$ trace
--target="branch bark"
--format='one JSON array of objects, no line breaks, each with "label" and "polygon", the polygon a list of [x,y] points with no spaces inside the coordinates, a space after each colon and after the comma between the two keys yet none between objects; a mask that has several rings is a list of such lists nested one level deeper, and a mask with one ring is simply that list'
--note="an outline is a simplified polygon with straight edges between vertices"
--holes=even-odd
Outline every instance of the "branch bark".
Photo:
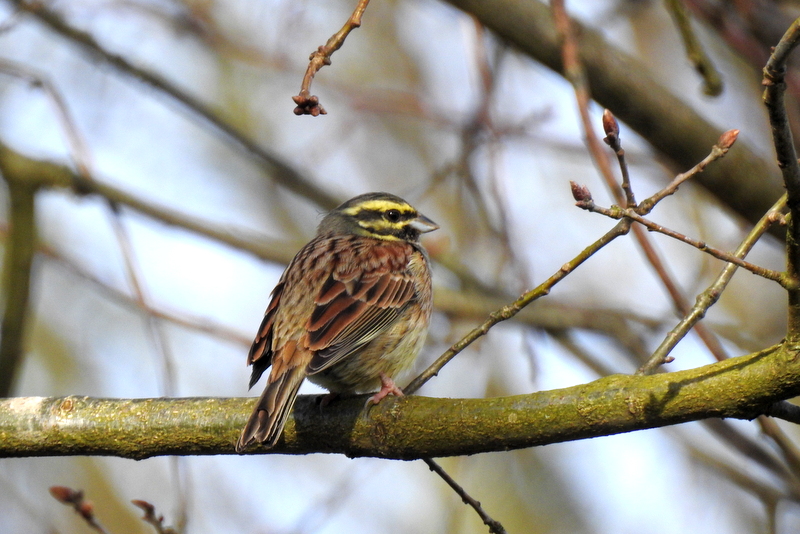
[{"label": "branch bark", "polygon": [[[488,399],[439,399],[416,396],[385,400],[364,413],[364,396],[340,401],[320,410],[313,396],[300,396],[278,446],[268,452],[255,447],[252,453],[269,452],[289,454],[338,453],[353,457],[375,457],[404,460],[502,451],[639,430],[716,417],[751,419],[770,410],[771,404],[800,394],[800,346],[785,344],[692,370],[645,376],[612,375],[583,385],[525,395]],[[0,400],[0,457],[83,455],[108,455],[139,459],[162,455],[234,454],[233,445],[255,399],[215,398],[99,399],[75,396],[62,398],[14,398]]]}]

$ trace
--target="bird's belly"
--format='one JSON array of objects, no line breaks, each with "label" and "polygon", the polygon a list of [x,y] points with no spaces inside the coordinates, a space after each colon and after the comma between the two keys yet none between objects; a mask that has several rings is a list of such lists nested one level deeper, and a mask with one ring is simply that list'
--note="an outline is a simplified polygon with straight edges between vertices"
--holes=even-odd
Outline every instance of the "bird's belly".
[{"label": "bird's belly", "polygon": [[417,356],[424,343],[427,328],[412,324],[408,321],[398,321],[393,327],[358,351],[345,357],[341,361],[322,371],[308,376],[309,380],[335,393],[364,393],[377,390],[381,388],[380,374],[382,373],[393,379],[397,379],[412,367]]}]

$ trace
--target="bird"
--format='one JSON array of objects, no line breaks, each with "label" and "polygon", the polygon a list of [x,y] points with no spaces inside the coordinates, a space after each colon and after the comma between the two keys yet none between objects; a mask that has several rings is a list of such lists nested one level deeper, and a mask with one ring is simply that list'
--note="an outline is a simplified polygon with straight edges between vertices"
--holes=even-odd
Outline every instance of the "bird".
[{"label": "bird", "polygon": [[247,363],[252,369],[249,387],[253,387],[271,365],[265,387],[234,448],[240,453],[257,441],[269,449],[276,445],[295,402],[300,386],[306,378],[330,391],[332,396],[365,393],[378,390],[367,402],[375,405],[388,395],[403,396],[393,379],[411,367],[422,347],[428,330],[433,304],[430,260],[419,240],[421,234],[437,230],[439,226],[400,197],[382,191],[358,195],[329,212],[318,225],[316,236],[299,251],[284,271],[272,293],[261,324],[247,357]]}]

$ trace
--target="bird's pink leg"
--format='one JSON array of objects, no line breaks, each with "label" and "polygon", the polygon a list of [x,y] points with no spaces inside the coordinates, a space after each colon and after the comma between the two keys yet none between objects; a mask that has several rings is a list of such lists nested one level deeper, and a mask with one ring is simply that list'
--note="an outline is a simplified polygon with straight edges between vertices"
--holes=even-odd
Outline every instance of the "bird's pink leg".
[{"label": "bird's pink leg", "polygon": [[390,394],[399,397],[403,397],[404,395],[401,389],[395,384],[393,380],[384,373],[380,373],[380,378],[382,386],[380,390],[367,401],[367,404],[377,404],[384,398]]}]

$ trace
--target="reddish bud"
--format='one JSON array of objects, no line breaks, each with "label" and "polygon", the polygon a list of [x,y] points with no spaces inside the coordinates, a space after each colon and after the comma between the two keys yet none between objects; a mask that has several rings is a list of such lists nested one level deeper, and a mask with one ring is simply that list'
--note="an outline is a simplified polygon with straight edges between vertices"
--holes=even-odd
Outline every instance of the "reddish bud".
[{"label": "reddish bud", "polygon": [[571,191],[574,199],[578,202],[584,202],[592,200],[592,196],[588,188],[584,185],[580,185],[573,181],[570,181]]},{"label": "reddish bud", "polygon": [[81,491],[76,491],[64,486],[53,486],[49,488],[50,494],[57,500],[62,503],[67,504],[73,503],[81,501],[83,496]]},{"label": "reddish bud", "polygon": [[602,120],[602,124],[606,135],[610,136],[619,137],[619,125],[615,117],[609,109],[605,109],[603,113]]},{"label": "reddish bud", "polygon": [[718,146],[723,149],[728,149],[734,144],[738,137],[740,130],[736,129],[732,129],[725,132],[721,135],[718,142]]},{"label": "reddish bud", "polygon": [[147,513],[153,514],[155,509],[154,505],[146,501],[142,500],[135,499],[130,502]]}]

